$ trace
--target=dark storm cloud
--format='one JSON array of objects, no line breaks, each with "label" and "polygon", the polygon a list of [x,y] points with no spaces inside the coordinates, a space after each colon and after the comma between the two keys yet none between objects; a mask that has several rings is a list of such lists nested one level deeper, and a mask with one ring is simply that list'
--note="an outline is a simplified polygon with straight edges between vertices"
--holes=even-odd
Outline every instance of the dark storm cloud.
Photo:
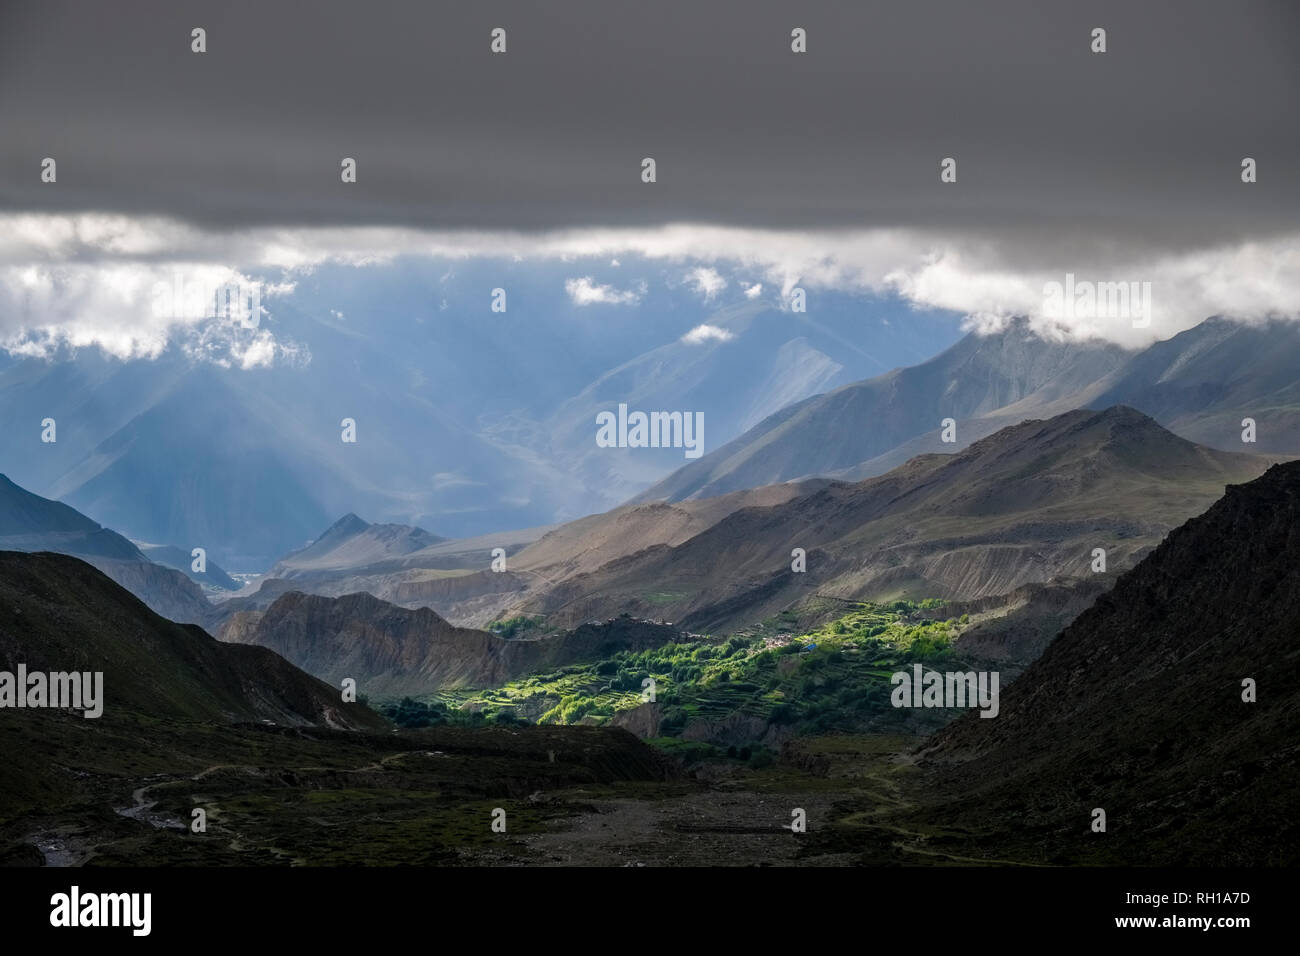
[{"label": "dark storm cloud", "polygon": [[[1022,251],[1069,231],[1079,242],[1093,236],[1177,246],[1294,230],[1300,220],[1300,6],[1286,2],[880,2],[487,2],[81,2],[6,0],[0,8],[0,207],[11,210],[100,210],[173,215],[211,226],[326,224],[529,229],[699,221],[768,228],[931,227],[1013,237]],[[1238,178],[1243,155],[1259,161],[1259,183],[1246,187]],[[39,163],[46,155],[58,159],[58,184],[39,182]],[[1088,34],[1097,26],[1107,29],[1109,53],[1091,54]],[[958,159],[958,184],[939,184],[939,161]],[[339,161],[356,157],[360,182],[340,184]],[[508,54],[489,53],[489,31],[508,30]],[[206,27],[209,53],[190,53],[193,26]],[[808,54],[790,53],[790,30],[808,30]],[[640,183],[640,159],[658,160],[658,183]]]}]

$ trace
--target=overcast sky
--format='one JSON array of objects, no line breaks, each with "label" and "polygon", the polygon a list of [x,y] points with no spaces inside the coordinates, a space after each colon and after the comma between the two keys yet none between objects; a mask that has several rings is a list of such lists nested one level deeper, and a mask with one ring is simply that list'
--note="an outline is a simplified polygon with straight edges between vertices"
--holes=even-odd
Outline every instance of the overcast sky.
[{"label": "overcast sky", "polygon": [[[514,3],[242,0],[4,1],[0,6],[0,218],[0,262],[14,269],[87,261],[195,258],[241,268],[415,249],[553,254],[560,248],[712,259],[734,255],[766,267],[779,288],[803,281],[890,288],[919,303],[975,312],[1021,310],[1041,292],[1041,276],[1132,266],[1135,278],[1197,287],[1166,290],[1159,329],[1185,327],[1207,310],[1297,309],[1300,202],[1300,4],[1283,0],[1096,2],[840,2],[752,0],[530,0]],[[340,183],[341,158],[357,159],[358,182]],[[58,183],[40,182],[41,159],[57,159]],[[940,183],[940,160],[957,159],[957,183]],[[1258,183],[1241,183],[1241,159],[1258,161]],[[492,28],[507,30],[507,53],[489,52]],[[207,29],[207,53],[191,53],[190,30]],[[807,29],[807,54],[791,53],[792,28]],[[656,158],[657,183],[641,182],[641,158]],[[1092,28],[1106,29],[1107,53],[1090,52]],[[9,278],[7,329],[15,328],[14,272]]]}]

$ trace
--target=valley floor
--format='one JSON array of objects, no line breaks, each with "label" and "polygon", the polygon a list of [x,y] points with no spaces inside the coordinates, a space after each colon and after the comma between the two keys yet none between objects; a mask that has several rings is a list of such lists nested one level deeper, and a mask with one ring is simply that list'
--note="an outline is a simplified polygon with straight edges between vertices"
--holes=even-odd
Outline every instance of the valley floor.
[{"label": "valley floor", "polygon": [[[71,737],[62,741],[81,769],[49,768],[59,780],[28,780],[32,793],[56,785],[40,805],[20,806],[20,795],[10,790],[0,811],[0,855],[9,864],[84,865],[236,865],[809,866],[1010,862],[967,857],[934,844],[941,831],[893,822],[898,812],[914,808],[906,794],[915,772],[905,756],[919,738],[895,736],[836,736],[804,739],[786,747],[777,763],[757,770],[736,761],[699,762],[686,770],[625,732],[588,727],[438,728],[377,735],[253,726],[166,728],[144,724],[115,727],[116,747],[82,751]],[[194,809],[205,811],[207,832],[191,832]],[[493,812],[505,810],[506,833],[492,831]],[[790,829],[796,809],[806,818],[806,833]]]}]

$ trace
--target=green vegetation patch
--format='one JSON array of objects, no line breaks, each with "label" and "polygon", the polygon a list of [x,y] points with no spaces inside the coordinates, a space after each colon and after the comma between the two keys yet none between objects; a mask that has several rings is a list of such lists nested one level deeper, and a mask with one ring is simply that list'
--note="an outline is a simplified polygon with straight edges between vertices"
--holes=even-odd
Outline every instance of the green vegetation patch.
[{"label": "green vegetation patch", "polygon": [[[886,604],[835,602],[812,614],[825,622],[811,627],[787,629],[808,615],[786,610],[754,629],[724,637],[707,636],[637,652],[621,652],[603,660],[570,665],[487,689],[446,691],[422,700],[407,699],[379,706],[382,712],[401,727],[505,723],[570,724],[603,724],[647,701],[653,688],[655,702],[662,706],[659,735],[672,740],[698,721],[717,722],[739,715],[790,728],[797,735],[889,729],[905,721],[940,724],[956,715],[946,711],[897,710],[890,705],[891,674],[918,661],[928,667],[959,666],[952,645],[965,622],[918,619],[917,613],[943,604],[929,599],[923,602],[898,601]],[[701,755],[692,750],[679,755],[695,759]]]}]

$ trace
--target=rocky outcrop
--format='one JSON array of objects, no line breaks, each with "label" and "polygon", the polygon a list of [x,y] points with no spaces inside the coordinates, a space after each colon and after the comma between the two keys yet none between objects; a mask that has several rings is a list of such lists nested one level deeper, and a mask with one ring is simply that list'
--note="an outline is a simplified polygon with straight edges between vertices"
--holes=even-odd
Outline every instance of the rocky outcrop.
[{"label": "rocky outcrop", "polygon": [[615,714],[609,723],[615,726],[624,728],[643,740],[659,736],[659,730],[663,717],[663,706],[656,702],[649,702],[636,707],[621,711]]}]

